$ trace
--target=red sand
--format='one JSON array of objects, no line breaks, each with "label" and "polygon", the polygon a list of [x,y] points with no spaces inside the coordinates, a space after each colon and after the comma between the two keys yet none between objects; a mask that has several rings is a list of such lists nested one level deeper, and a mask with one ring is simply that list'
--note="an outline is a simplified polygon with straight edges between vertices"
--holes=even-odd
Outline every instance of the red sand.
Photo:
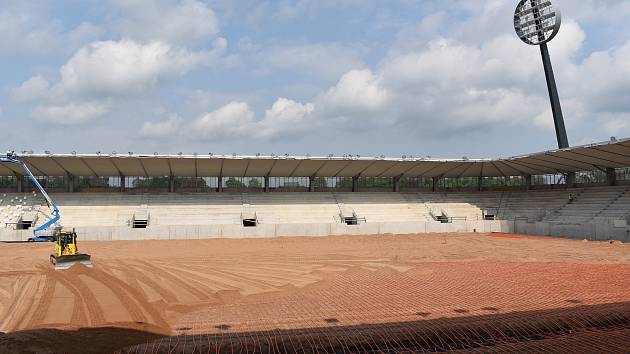
[{"label": "red sand", "polygon": [[[84,344],[89,342],[90,352],[109,352],[132,345],[125,352],[176,352],[249,350],[287,352],[297,351],[462,350],[496,351],[562,349],[561,342],[573,341],[583,349],[625,352],[630,346],[630,248],[626,245],[504,235],[452,234],[444,235],[407,235],[233,240],[80,242],[81,250],[92,254],[94,269],[75,267],[68,271],[53,271],[48,262],[51,244],[0,244],[0,331],[8,333],[0,338],[0,353],[41,352],[86,352]],[[601,338],[608,338],[609,346],[602,348]]]}]

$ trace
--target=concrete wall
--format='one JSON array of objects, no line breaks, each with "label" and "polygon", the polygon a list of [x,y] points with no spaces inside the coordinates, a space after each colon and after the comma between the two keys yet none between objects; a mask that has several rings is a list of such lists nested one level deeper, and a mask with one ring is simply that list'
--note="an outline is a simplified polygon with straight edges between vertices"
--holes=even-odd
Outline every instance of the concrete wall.
[{"label": "concrete wall", "polygon": [[[298,236],[315,237],[333,235],[368,235],[391,234],[467,232],[500,232],[511,233],[514,229],[514,223],[503,221],[473,221],[471,222],[458,222],[451,224],[444,224],[433,222],[367,223],[352,226],[340,223],[318,224],[261,224],[256,227],[245,227],[238,225],[184,226],[174,226],[150,227],[146,229],[133,229],[126,227],[87,227],[75,228],[81,240],[181,240],[219,238],[247,238],[270,237],[285,237]],[[23,231],[0,229],[0,241],[24,241],[33,236],[30,230]]]},{"label": "concrete wall", "polygon": [[[248,228],[238,225],[179,226],[150,227],[146,229],[133,229],[126,227],[85,227],[75,229],[82,240],[182,240],[220,238],[257,238],[302,236],[315,237],[334,235],[368,235],[391,234],[471,232],[487,233],[491,232],[510,233],[529,235],[566,237],[578,239],[587,239],[595,241],[616,240],[630,242],[630,226],[616,227],[614,223],[590,223],[579,225],[556,224],[547,222],[505,221],[463,221],[450,224],[443,224],[435,222],[369,223],[352,226],[338,223],[322,224],[262,224],[252,228]],[[20,230],[0,229],[0,241],[26,241],[33,233],[29,230]]]},{"label": "concrete wall", "polygon": [[630,242],[630,226],[619,224],[615,225],[613,222],[607,223],[595,223],[569,224],[546,222],[528,222],[519,220],[515,222],[515,233],[527,235],[544,236],[565,237],[577,239],[586,239],[594,241],[598,241],[617,240],[626,242]]}]

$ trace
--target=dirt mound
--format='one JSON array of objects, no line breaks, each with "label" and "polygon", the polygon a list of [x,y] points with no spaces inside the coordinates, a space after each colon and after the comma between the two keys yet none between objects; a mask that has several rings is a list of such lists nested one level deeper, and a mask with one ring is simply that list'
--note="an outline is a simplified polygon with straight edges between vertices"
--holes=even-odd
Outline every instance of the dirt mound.
[{"label": "dirt mound", "polygon": [[123,347],[158,339],[164,335],[159,333],[160,329],[147,324],[125,323],[120,323],[114,327],[69,329],[35,329],[0,335],[0,354],[51,354],[64,353],[68,354],[101,353],[111,353]]}]

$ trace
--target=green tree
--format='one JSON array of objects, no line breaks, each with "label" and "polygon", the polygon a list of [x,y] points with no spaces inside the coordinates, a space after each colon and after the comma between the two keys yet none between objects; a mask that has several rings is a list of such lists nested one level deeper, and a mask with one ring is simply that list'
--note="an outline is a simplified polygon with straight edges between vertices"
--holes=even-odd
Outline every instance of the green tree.
[{"label": "green tree", "polygon": [[143,189],[165,188],[169,188],[169,177],[148,177],[150,178],[136,179],[133,182],[133,187]]},{"label": "green tree", "polygon": [[365,178],[359,178],[359,187],[368,189],[372,188],[376,189],[389,188],[393,188],[393,179],[389,177],[369,177]]},{"label": "green tree", "polygon": [[352,178],[342,178],[338,180],[335,187],[337,189],[352,189]]},{"label": "green tree", "polygon": [[13,177],[7,176],[9,177],[0,177],[0,188],[8,188],[15,187],[17,186],[16,179]]},{"label": "green tree", "polygon": [[229,177],[226,183],[227,188],[234,189],[240,189],[244,188],[244,184],[240,181],[233,177]]},{"label": "green tree", "polygon": [[262,186],[261,182],[256,178],[254,178],[250,180],[248,184],[248,187],[252,189],[259,188],[263,187]]},{"label": "green tree", "polygon": [[326,188],[328,187],[326,179],[323,177],[318,177],[314,179],[313,184],[314,184],[314,188],[318,189],[319,188]]},{"label": "green tree", "polygon": [[208,187],[207,183],[205,179],[201,177],[192,178],[182,177],[176,177],[174,183],[176,189],[180,188],[189,189],[207,189]]}]

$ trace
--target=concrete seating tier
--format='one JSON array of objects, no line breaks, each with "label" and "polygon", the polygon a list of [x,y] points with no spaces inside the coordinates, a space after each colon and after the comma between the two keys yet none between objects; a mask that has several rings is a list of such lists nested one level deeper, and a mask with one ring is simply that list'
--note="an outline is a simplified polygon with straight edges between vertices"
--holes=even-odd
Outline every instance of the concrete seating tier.
[{"label": "concrete seating tier", "polygon": [[454,218],[464,218],[471,221],[483,219],[483,214],[484,210],[494,209],[498,208],[499,202],[499,194],[495,192],[472,192],[464,193],[458,192],[456,193],[434,193],[430,194],[422,193],[417,194],[418,200],[426,205],[428,209],[433,211],[434,215],[444,213],[446,216]]},{"label": "concrete seating tier", "polygon": [[579,193],[574,194],[574,198],[571,202],[567,201],[567,204],[552,215],[549,216],[544,220],[562,223],[572,223],[577,224],[591,221],[601,216],[603,212],[609,210],[612,215],[623,215],[625,209],[626,214],[630,212],[622,203],[613,207],[611,211],[611,206],[623,196],[627,191],[627,187],[599,187],[579,190]]},{"label": "concrete seating tier", "polygon": [[501,193],[500,197],[498,218],[506,220],[525,219],[531,221],[540,221],[563,207],[568,203],[570,194],[577,194],[579,190],[574,189],[546,190],[522,191],[509,191]]},{"label": "concrete seating tier", "polygon": [[[437,222],[431,215],[431,211],[440,211],[452,218],[465,218],[470,221],[481,220],[485,210],[503,220],[526,219],[530,221],[547,221],[557,223],[577,224],[588,221],[602,221],[627,219],[630,214],[630,186],[614,187],[494,192],[420,193],[262,193],[237,193],[181,194],[67,193],[53,194],[52,198],[60,207],[63,225],[67,227],[129,227],[134,215],[148,215],[149,227],[172,226],[241,225],[244,210],[255,215],[259,224],[319,224],[340,223],[340,209],[349,210],[368,223],[393,222]],[[39,213],[36,226],[48,220],[49,210],[40,195],[7,193],[0,195],[0,228],[13,227],[25,213]],[[569,204],[569,195],[574,195],[574,200]]]},{"label": "concrete seating tier", "polygon": [[5,227],[5,225],[13,225],[18,222],[26,213],[38,213],[40,201],[37,195],[32,193],[22,194],[0,193],[0,227]]},{"label": "concrete seating tier", "polygon": [[367,222],[402,222],[427,221],[428,217],[428,211],[413,198],[409,199],[407,195],[402,193],[335,193],[334,196],[339,203],[343,203],[345,207],[353,210],[359,218],[365,218]]},{"label": "concrete seating tier", "polygon": [[331,193],[288,193],[246,194],[246,199],[258,218],[258,222],[262,224],[323,223],[331,223],[337,221],[339,212],[338,204]]},{"label": "concrete seating tier", "polygon": [[619,194],[617,198],[598,214],[594,218],[594,220],[628,220],[630,217],[630,188],[626,188],[626,190]]}]

